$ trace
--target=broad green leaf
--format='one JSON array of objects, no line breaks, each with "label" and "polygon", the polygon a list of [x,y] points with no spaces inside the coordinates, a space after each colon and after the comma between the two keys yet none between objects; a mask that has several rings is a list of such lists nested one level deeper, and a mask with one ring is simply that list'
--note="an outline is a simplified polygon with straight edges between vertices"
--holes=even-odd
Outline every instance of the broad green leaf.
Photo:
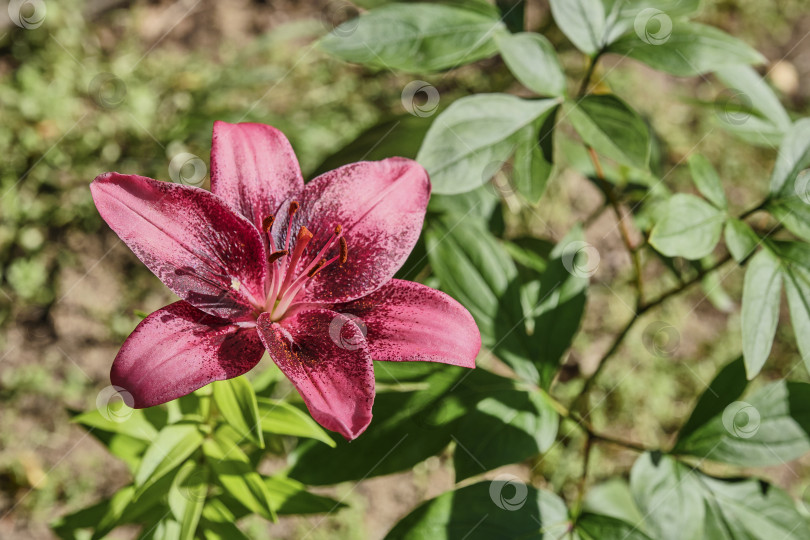
[{"label": "broad green leaf", "polygon": [[569,524],[567,509],[564,503],[557,495],[523,484],[515,476],[503,475],[490,482],[481,482],[445,493],[422,504],[398,523],[386,536],[386,540],[455,540],[463,538],[470,540],[514,539],[518,538],[552,540],[563,538]]},{"label": "broad green leaf", "polygon": [[746,368],[747,376],[750,380],[759,373],[770,353],[778,322],[782,280],[780,269],[780,261],[767,249],[763,249],[752,258],[746,270],[742,298],[742,330],[743,352]]},{"label": "broad green leaf", "polygon": [[505,63],[516,79],[529,89],[540,95],[553,96],[563,96],[566,92],[566,79],[553,45],[542,35],[530,32],[524,32],[513,34],[506,32],[498,32],[494,38]]},{"label": "broad green leaf", "polygon": [[628,483],[624,478],[616,477],[608,480],[589,489],[584,500],[583,510],[592,513],[610,516],[638,526],[642,531],[646,532],[643,527],[644,517],[634,500]]},{"label": "broad green leaf", "polygon": [[584,513],[577,518],[576,526],[576,530],[582,540],[652,540],[647,535],[635,526],[614,517],[590,513]]},{"label": "broad green leaf", "polygon": [[679,256],[693,260],[700,259],[712,253],[721,236],[725,217],[724,213],[698,197],[688,194],[676,194],[667,201],[661,217],[656,223],[652,230],[649,241],[656,250],[669,257]]},{"label": "broad green leaf", "polygon": [[693,495],[699,488],[696,480],[689,469],[668,456],[656,455],[645,453],[639,457],[633,466],[630,476],[631,492],[644,517],[652,537],[661,540],[700,540],[702,536],[702,529],[704,517],[704,505],[702,499]]},{"label": "broad green leaf", "polygon": [[235,524],[236,518],[230,510],[218,499],[214,499],[206,502],[203,510],[201,523],[202,525],[201,529],[206,540],[250,540]]},{"label": "broad green leaf", "polygon": [[189,461],[183,465],[174,480],[168,494],[168,502],[175,519],[180,525],[179,540],[191,540],[195,537],[207,496],[208,486],[209,469],[197,463]]},{"label": "broad green leaf", "polygon": [[717,415],[721,414],[727,407],[741,396],[748,384],[745,372],[745,367],[741,357],[723,367],[700,397],[687,421],[680,430],[678,434],[678,440],[673,451],[678,452],[682,447],[688,447],[688,442],[693,433]]},{"label": "broad green leaf", "polygon": [[144,455],[140,466],[135,476],[135,485],[138,489],[136,497],[143,493],[150,486],[184,461],[196,451],[202,443],[203,437],[196,425],[190,424],[175,424],[164,427],[159,433]]},{"label": "broad green leaf", "polygon": [[700,192],[706,199],[718,208],[725,210],[728,206],[727,200],[719,176],[714,168],[705,156],[699,154],[695,154],[690,157],[688,162],[693,181]]},{"label": "broad green leaf", "polygon": [[219,411],[228,423],[239,433],[241,437],[248,438],[257,444],[259,448],[264,448],[264,441],[259,420],[259,414],[256,395],[249,381],[243,376],[212,383],[214,400]]},{"label": "broad green leaf", "polygon": [[[759,114],[759,118],[768,124],[767,131],[776,131],[783,134],[790,129],[792,123],[787,113],[775,93],[760,75],[749,65],[740,65],[722,66],[717,70],[716,74],[721,81],[735,92],[739,92],[738,98],[751,106]],[[742,123],[747,123],[747,119]]]},{"label": "broad green leaf", "polygon": [[[408,470],[429,457],[438,454],[452,442],[460,421],[473,411],[476,403],[490,394],[515,389],[514,381],[493,374],[481,368],[470,370],[440,364],[412,363],[395,364],[379,362],[375,364],[376,379],[381,382],[388,381],[388,389],[379,388],[374,405],[375,417],[363,436],[351,442],[340,439],[334,449],[312,442],[305,443],[295,449],[292,455],[289,476],[309,485],[331,484]],[[409,369],[421,374],[415,378],[407,373]]]},{"label": "broad green leaf", "polygon": [[147,420],[142,409],[132,409],[121,403],[112,403],[106,408],[89,411],[72,418],[72,422],[113,433],[121,434],[145,441],[152,441],[158,433],[157,429]]},{"label": "broad green leaf", "polygon": [[536,391],[510,390],[492,394],[479,402],[472,413],[467,414],[460,424],[455,437],[457,445],[453,456],[457,482],[503,465],[519,462],[530,457],[547,451],[555,441],[559,425],[559,417],[545,393]]},{"label": "broad green leaf", "polygon": [[810,118],[803,118],[795,123],[787,132],[780,148],[771,178],[770,192],[772,196],[781,199],[801,198],[803,202],[807,201],[810,194],[810,177],[802,177],[802,181],[798,183],[797,178],[802,170],[810,167]]},{"label": "broad green leaf", "polygon": [[806,260],[810,247],[806,244],[793,242],[786,245],[780,246],[780,254],[784,263],[782,271],[791,319],[798,347],[804,363],[810,370],[810,268],[805,260],[794,261],[787,257],[798,251]]},{"label": "broad green leaf", "polygon": [[575,102],[567,102],[567,115],[574,127],[585,143],[594,148],[597,152],[622,164],[643,169],[648,167],[650,151],[650,140],[649,131],[646,124],[639,114],[623,101],[614,95],[589,95]]},{"label": "broad green leaf", "polygon": [[505,94],[479,94],[462,98],[454,102],[436,118],[427,133],[416,158],[430,174],[434,192],[442,194],[454,194],[469,191],[485,183],[513,153],[518,142],[520,132],[551,112],[558,103],[557,99],[527,100]]},{"label": "broad green leaf", "polygon": [[771,540],[777,538],[787,540],[802,540],[810,538],[810,528],[806,517],[797,510],[795,501],[786,493],[777,487],[755,479],[726,481],[703,475],[698,475],[707,504],[706,539],[716,540]]},{"label": "broad green leaf", "polygon": [[419,149],[420,144],[432,122],[434,109],[426,103],[423,109],[415,110],[417,115],[407,113],[382,122],[369,128],[356,137],[353,141],[325,159],[315,170],[312,176],[316,176],[347,164],[365,160],[374,161],[396,156],[410,158],[415,158]]},{"label": "broad green leaf", "polygon": [[391,4],[366,12],[358,18],[343,23],[322,39],[320,43],[325,50],[344,60],[381,68],[411,72],[428,72],[451,68],[493,55],[497,51],[491,35],[504,26],[496,17],[465,9],[437,4],[413,3],[408,5]]},{"label": "broad green leaf", "polygon": [[604,7],[601,0],[550,0],[551,11],[557,25],[578,49],[587,54],[594,54],[602,47],[606,24]]},{"label": "broad green leaf", "polygon": [[727,220],[724,231],[725,243],[730,253],[736,262],[741,263],[747,259],[754,251],[761,240],[749,225],[738,219],[732,218]]},{"label": "broad green leaf", "polygon": [[223,487],[225,491],[248,509],[271,521],[276,521],[276,514],[271,502],[272,496],[260,476],[255,470],[249,459],[239,447],[233,444],[226,438],[218,437],[214,439],[207,439],[203,444],[203,450],[208,466],[213,470],[216,481]]},{"label": "broad green leaf", "polygon": [[311,416],[290,404],[282,401],[265,398],[258,398],[259,414],[261,429],[269,435],[288,435],[316,439],[332,447],[336,446],[335,442],[319,424],[313,420]]},{"label": "broad green leaf", "polygon": [[810,417],[810,384],[780,381],[761,388],[742,401],[733,401],[725,409],[677,444],[678,452],[733,465],[757,467],[783,464],[810,451],[810,436],[806,430]]},{"label": "broad green leaf", "polygon": [[553,135],[556,115],[552,113],[547,116],[538,131],[527,129],[523,130],[521,139],[516,148],[513,160],[513,183],[516,190],[531,204],[537,204],[544,193],[553,169]]},{"label": "broad green leaf", "polygon": [[440,280],[442,289],[464,305],[474,317],[486,346],[493,346],[497,341],[495,328],[497,315],[500,309],[500,299],[505,295],[510,283],[517,277],[517,270],[506,252],[494,237],[475,219],[449,215],[433,221],[425,233],[431,267]]},{"label": "broad green leaf", "polygon": [[[722,480],[708,476],[668,456],[653,456],[646,454],[640,456],[631,473],[634,496],[642,507],[652,507],[645,518],[649,529],[659,531],[660,536],[650,535],[654,538],[700,539],[713,540],[769,540],[773,539],[800,540],[810,536],[807,519],[798,512],[794,501],[778,488],[756,480]],[[683,508],[683,513],[677,511],[678,506]]]},{"label": "broad green leaf", "polygon": [[633,31],[627,33],[609,46],[608,51],[639,60],[654,68],[679,76],[693,76],[713,71],[725,66],[743,64],[756,64],[764,62],[764,57],[759,53],[741,41],[716,28],[692,22],[673,21],[671,31],[668,36],[660,35],[653,37]]},{"label": "broad green leaf", "polygon": [[628,31],[633,30],[639,35],[643,35],[648,41],[653,42],[663,39],[669,35],[670,25],[673,19],[687,15],[697,10],[700,5],[700,0],[602,0],[607,14],[607,27],[604,40],[604,44],[610,44]]},{"label": "broad green leaf", "polygon": [[[810,201],[810,186],[805,189],[807,194],[799,196],[789,196],[769,202],[766,207],[767,211],[776,219],[788,230],[805,241],[810,242],[810,205],[805,200]],[[810,174],[806,176],[810,185]]]}]

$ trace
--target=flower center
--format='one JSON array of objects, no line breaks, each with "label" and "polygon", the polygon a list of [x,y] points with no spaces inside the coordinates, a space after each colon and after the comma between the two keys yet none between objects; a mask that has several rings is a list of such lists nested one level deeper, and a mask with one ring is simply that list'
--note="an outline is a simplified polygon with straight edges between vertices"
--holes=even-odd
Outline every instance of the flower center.
[{"label": "flower center", "polygon": [[[324,244],[308,262],[304,253],[315,235],[302,225],[298,230],[294,247],[290,253],[290,244],[293,227],[293,219],[300,206],[297,201],[291,201],[289,209],[289,222],[283,247],[276,246],[271,230],[276,217],[272,216],[265,217],[262,223],[264,230],[268,237],[270,251],[268,261],[272,276],[264,310],[269,313],[272,321],[277,321],[285,316],[299,294],[311,280],[315,279],[323,269],[336,262],[341,265],[347,261],[348,249],[342,226],[338,224]],[[324,256],[336,243],[339,247],[338,254],[327,260]]]}]

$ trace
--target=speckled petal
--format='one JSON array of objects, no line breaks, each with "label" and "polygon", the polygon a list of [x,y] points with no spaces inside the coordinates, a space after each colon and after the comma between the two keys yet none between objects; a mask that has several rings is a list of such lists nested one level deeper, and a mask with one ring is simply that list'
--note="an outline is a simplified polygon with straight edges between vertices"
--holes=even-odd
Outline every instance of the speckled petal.
[{"label": "speckled petal", "polygon": [[280,131],[270,126],[252,123],[231,124],[217,120],[214,125],[211,155],[211,190],[260,228],[264,217],[275,213],[281,202],[300,193],[304,185],[298,161],[288,140]]},{"label": "speckled petal", "polygon": [[260,316],[258,322],[259,333],[271,357],[299,391],[313,418],[327,429],[338,432],[348,440],[354,439],[364,431],[371,421],[374,396],[374,374],[371,360],[365,350],[366,344],[361,330],[350,318],[325,309],[313,309],[284,320],[280,323],[273,323],[266,312]]},{"label": "speckled petal", "polygon": [[417,283],[400,280],[393,280],[372,294],[349,303],[333,306],[335,311],[356,317],[355,323],[366,330],[367,350],[373,360],[398,361],[431,361],[471,368],[475,368],[475,359],[481,347],[480,333],[471,315],[463,306],[446,294]]},{"label": "speckled petal", "polygon": [[[333,264],[323,270],[308,286],[301,300],[320,303],[344,302],[369,294],[389,280],[402,265],[413,248],[420,234],[430,193],[430,183],[426,171],[414,161],[402,158],[390,158],[382,161],[354,163],[321,175],[306,185],[294,226],[306,225],[315,235],[307,252],[307,259],[314,257],[315,250],[320,249],[337,225],[342,225],[348,248],[348,260],[344,265]],[[325,257],[330,258],[338,253],[339,246],[335,244]]]},{"label": "speckled petal", "polygon": [[138,176],[107,173],[96,178],[90,187],[98,211],[107,223],[145,265],[181,298],[211,315],[233,319],[248,317],[253,311],[251,298],[259,305],[263,304],[267,274],[265,249],[257,229],[243,217],[235,213],[223,202],[209,192],[199,188],[158,181]]},{"label": "speckled petal", "polygon": [[187,394],[211,382],[236,377],[252,369],[261,358],[264,349],[255,327],[243,328],[224,320],[206,314],[182,300],[154,312],[141,322],[123,344],[112,366],[111,377],[112,384],[123,388],[133,396],[135,408],[148,407],[167,402]]}]

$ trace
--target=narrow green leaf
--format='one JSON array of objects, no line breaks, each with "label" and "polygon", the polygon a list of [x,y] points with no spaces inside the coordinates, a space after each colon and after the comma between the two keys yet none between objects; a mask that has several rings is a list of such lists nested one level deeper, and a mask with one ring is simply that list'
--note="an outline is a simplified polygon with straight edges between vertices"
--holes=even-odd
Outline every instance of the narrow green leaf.
[{"label": "narrow green leaf", "polygon": [[604,6],[600,0],[550,0],[552,14],[557,25],[578,49],[587,54],[593,54],[602,47],[606,23]]},{"label": "narrow green leaf", "polygon": [[230,441],[221,437],[217,437],[213,440],[209,439],[203,443],[203,450],[206,458],[206,462],[211,468],[218,483],[232,496],[248,509],[271,521],[276,521],[276,515],[271,503],[272,497],[260,476],[255,470],[248,458],[241,449]]},{"label": "narrow green leaf", "polygon": [[760,241],[758,236],[749,225],[738,219],[731,218],[726,221],[724,233],[726,246],[736,262],[741,263],[744,261],[754,252]]},{"label": "narrow green leaf", "polygon": [[695,154],[690,157],[688,162],[693,181],[700,192],[706,199],[717,207],[724,210],[728,207],[727,199],[723,190],[722,184],[717,172],[705,156],[699,154]]},{"label": "narrow green leaf", "polygon": [[607,27],[604,40],[605,44],[610,44],[629,31],[633,30],[650,42],[656,42],[666,38],[670,34],[672,20],[697,11],[700,6],[700,0],[603,0],[607,17]]},{"label": "narrow green leaf", "polygon": [[[810,186],[803,188],[807,194],[800,196],[787,196],[784,198],[771,201],[767,204],[766,209],[776,219],[789,231],[805,241],[810,242],[810,205],[805,200],[810,201]],[[805,177],[808,183],[810,184],[810,173]]]},{"label": "narrow green leaf", "polygon": [[716,28],[696,23],[676,20],[671,22],[671,29],[668,34],[659,32],[654,37],[634,31],[629,32],[610,45],[608,51],[639,60],[654,68],[679,76],[694,76],[713,71],[725,66],[743,64],[758,64],[764,62],[764,56],[741,41]]},{"label": "narrow green leaf", "polygon": [[386,536],[386,540],[452,540],[464,538],[470,540],[525,538],[535,538],[552,539],[563,538],[569,525],[568,513],[564,502],[555,494],[525,485],[512,475],[501,475],[491,482],[478,483],[445,493],[422,504],[397,524]]},{"label": "narrow green leaf", "polygon": [[188,424],[174,424],[165,427],[159,433],[144,455],[140,466],[135,476],[135,485],[138,489],[136,494],[136,498],[157,481],[173,469],[178,466],[196,451],[202,443],[203,437],[196,425]]},{"label": "narrow green leaf", "polygon": [[329,434],[306,413],[286,402],[264,398],[258,398],[259,416],[262,430],[269,435],[287,435],[315,439],[333,447],[337,446]]},{"label": "narrow green leaf", "polygon": [[505,94],[479,94],[462,98],[454,102],[436,118],[427,133],[416,158],[430,173],[434,192],[442,194],[454,194],[469,191],[485,183],[513,153],[518,142],[520,131],[530,126],[554,109],[558,103],[557,99],[527,100]]},{"label": "narrow green leaf", "polygon": [[650,140],[649,131],[646,124],[639,114],[623,101],[614,95],[589,95],[575,102],[567,102],[567,116],[585,143],[592,147],[599,153],[620,163],[643,169],[648,167],[650,151]]},{"label": "narrow green leaf", "polygon": [[743,351],[747,375],[750,380],[759,373],[770,353],[778,322],[782,280],[779,260],[767,249],[763,249],[752,258],[746,270],[742,298],[742,329]]},{"label": "narrow green leaf", "polygon": [[205,540],[250,540],[235,524],[236,518],[226,506],[219,500],[214,499],[206,502],[202,514],[201,527]]},{"label": "narrow green leaf", "polygon": [[168,502],[173,515],[180,525],[180,533],[179,540],[191,540],[195,537],[207,496],[208,488],[209,469],[195,462],[189,461],[184,463],[174,480],[168,494]]},{"label": "narrow green leaf", "polygon": [[322,39],[320,44],[328,52],[347,61],[380,68],[413,72],[428,72],[451,68],[493,55],[497,51],[491,35],[504,26],[495,16],[461,8],[438,4],[411,3],[406,5],[394,4],[384,6],[368,11],[358,18],[343,23]]},{"label": "narrow green leaf", "polygon": [[741,357],[726,365],[715,377],[700,397],[687,421],[679,431],[678,440],[673,451],[678,452],[683,447],[687,447],[690,436],[699,428],[703,426],[713,418],[723,412],[727,407],[741,396],[748,384],[743,361]]},{"label": "narrow green leaf", "polygon": [[751,105],[760,114],[762,119],[773,125],[776,129],[783,133],[791,127],[792,123],[785,109],[772,89],[758,73],[751,66],[741,64],[720,67],[716,72],[717,77],[727,86],[735,91],[742,93],[743,100]]},{"label": "narrow green leaf", "polygon": [[725,217],[724,213],[698,197],[688,194],[676,194],[667,201],[662,216],[656,223],[652,230],[650,237],[650,244],[659,252],[670,257],[679,256],[694,260],[700,259],[712,253],[721,236]]},{"label": "narrow green leaf", "polygon": [[107,408],[89,411],[72,418],[72,422],[113,433],[121,434],[145,441],[152,441],[158,432],[145,416],[143,410],[130,408],[120,402],[110,403]]},{"label": "narrow green leaf", "polygon": [[524,32],[513,34],[506,32],[499,32],[494,38],[505,63],[512,73],[524,86],[540,95],[553,96],[563,96],[566,92],[566,79],[553,45],[542,35],[530,32]]},{"label": "narrow green leaf", "polygon": [[212,383],[214,400],[218,409],[227,422],[243,437],[248,438],[257,444],[258,448],[264,448],[264,442],[259,420],[259,414],[256,395],[249,381],[243,376]]}]

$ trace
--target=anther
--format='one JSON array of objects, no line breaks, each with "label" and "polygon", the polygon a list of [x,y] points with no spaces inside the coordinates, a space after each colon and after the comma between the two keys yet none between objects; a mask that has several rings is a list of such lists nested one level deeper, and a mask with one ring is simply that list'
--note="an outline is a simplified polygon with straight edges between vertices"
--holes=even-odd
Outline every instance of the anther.
[{"label": "anther", "polygon": [[289,216],[292,217],[299,209],[300,205],[297,201],[293,201],[290,203],[289,212]]},{"label": "anther", "polygon": [[348,253],[348,248],[347,243],[344,237],[340,237],[340,241],[339,250],[340,248],[339,257],[339,264],[343,264],[347,261]]},{"label": "anther", "polygon": [[270,232],[270,230],[274,222],[275,218],[273,215],[269,215],[263,219],[262,222],[262,227],[265,232]]},{"label": "anther", "polygon": [[342,225],[338,224],[335,228],[335,233],[336,235],[340,235],[342,231]]},{"label": "anther", "polygon": [[271,264],[282,257],[287,255],[288,254],[288,250],[281,250],[271,253],[268,257],[268,262]]},{"label": "anther", "polygon": [[326,262],[325,259],[322,259],[307,273],[308,277],[312,278],[313,277],[322,269]]}]

